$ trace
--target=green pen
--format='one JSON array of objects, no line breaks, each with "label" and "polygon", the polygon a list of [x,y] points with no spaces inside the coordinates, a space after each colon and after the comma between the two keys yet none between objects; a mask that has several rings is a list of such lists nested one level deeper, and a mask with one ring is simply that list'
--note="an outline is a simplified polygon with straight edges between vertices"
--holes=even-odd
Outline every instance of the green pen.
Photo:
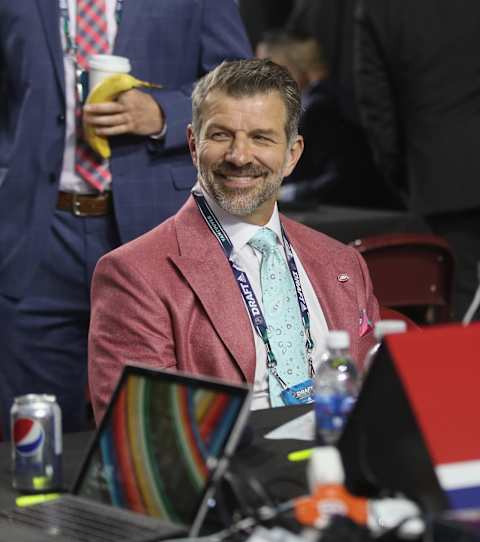
[{"label": "green pen", "polygon": [[315,449],[316,448],[310,448],[308,449],[300,450],[289,453],[287,457],[289,461],[296,462],[303,461],[309,459]]},{"label": "green pen", "polygon": [[60,493],[46,493],[48,494],[29,495],[21,496],[17,497],[15,502],[17,507],[25,507],[49,501],[54,500],[60,497]]}]

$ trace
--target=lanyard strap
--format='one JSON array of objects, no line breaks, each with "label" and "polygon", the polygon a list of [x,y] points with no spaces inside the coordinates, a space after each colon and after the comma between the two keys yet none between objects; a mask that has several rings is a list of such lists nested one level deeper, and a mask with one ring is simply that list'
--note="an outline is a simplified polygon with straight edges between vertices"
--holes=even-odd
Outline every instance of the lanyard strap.
[{"label": "lanyard strap", "polygon": [[[66,47],[67,53],[71,55],[75,60],[76,54],[76,45],[72,37],[72,34],[70,28],[70,19],[68,5],[68,0],[59,0],[60,15],[62,22],[63,30],[66,42]],[[123,0],[117,0],[115,10],[115,18],[118,26],[120,23],[123,12]]]},{"label": "lanyard strap", "polygon": [[[267,368],[284,389],[288,388],[285,382],[277,372],[277,362],[269,341],[266,322],[248,277],[243,270],[231,261],[233,245],[229,237],[208,204],[204,196],[193,193],[194,199],[203,218],[222,248],[233,272],[246,306],[253,326],[265,346],[267,357]],[[291,245],[282,226],[282,235],[289,268],[294,281],[305,333],[307,358],[311,375],[315,374],[311,354],[314,345],[310,330],[310,321],[308,309],[300,282],[298,270],[294,259]]]},{"label": "lanyard strap", "polygon": [[300,277],[293,254],[293,250],[287,235],[281,223],[281,228],[284,247],[290,272],[295,286],[299,306],[306,339],[306,349],[308,354],[313,350],[314,344],[311,334],[309,313],[306,301],[301,284]]}]

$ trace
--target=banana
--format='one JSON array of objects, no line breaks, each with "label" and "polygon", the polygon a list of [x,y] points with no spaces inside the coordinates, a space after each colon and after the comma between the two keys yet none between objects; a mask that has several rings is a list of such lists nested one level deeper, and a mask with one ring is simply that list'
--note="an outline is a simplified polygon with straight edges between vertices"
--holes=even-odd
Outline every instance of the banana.
[{"label": "banana", "polygon": [[[160,88],[162,86],[140,80],[128,74],[114,74],[100,81],[90,92],[86,100],[86,104],[94,104],[114,101],[119,94],[137,87]],[[111,154],[110,146],[107,138],[96,134],[94,128],[90,124],[83,122],[83,129],[84,137],[92,149],[98,153],[103,159],[108,159]]]}]

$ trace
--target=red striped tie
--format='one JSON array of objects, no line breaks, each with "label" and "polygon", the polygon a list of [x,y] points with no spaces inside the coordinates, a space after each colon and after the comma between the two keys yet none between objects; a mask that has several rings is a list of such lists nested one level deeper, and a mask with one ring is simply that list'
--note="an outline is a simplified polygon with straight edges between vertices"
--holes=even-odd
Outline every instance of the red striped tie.
[{"label": "red striped tie", "polygon": [[[109,53],[109,48],[105,7],[105,0],[77,0],[76,32],[77,62],[80,68],[88,70],[88,57],[94,54]],[[77,139],[75,157],[75,171],[90,185],[102,192],[111,184],[111,176],[108,163],[95,153],[82,138],[81,105],[77,96],[76,118],[77,124]]]}]

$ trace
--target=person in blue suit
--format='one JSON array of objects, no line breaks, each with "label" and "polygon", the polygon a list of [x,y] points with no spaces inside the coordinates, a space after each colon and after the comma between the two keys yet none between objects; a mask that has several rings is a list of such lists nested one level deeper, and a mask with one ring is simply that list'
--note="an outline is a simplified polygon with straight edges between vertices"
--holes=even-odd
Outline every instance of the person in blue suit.
[{"label": "person in blue suit", "polygon": [[26,2],[0,1],[0,410],[4,432],[8,431],[9,410],[14,397],[28,393],[55,393],[62,409],[65,431],[79,430],[84,428],[90,279],[99,256],[149,230],[174,213],[188,196],[196,176],[184,141],[191,114],[190,94],[194,81],[224,60],[251,57],[251,52],[235,0],[106,0],[106,19],[111,54],[129,57],[134,77],[163,85],[159,90],[133,89],[121,95],[115,104],[102,104],[85,111],[83,116],[108,138],[113,153],[108,165],[112,182],[100,193],[75,173],[75,92],[77,77],[70,45],[75,42],[77,0],[33,0]]}]

